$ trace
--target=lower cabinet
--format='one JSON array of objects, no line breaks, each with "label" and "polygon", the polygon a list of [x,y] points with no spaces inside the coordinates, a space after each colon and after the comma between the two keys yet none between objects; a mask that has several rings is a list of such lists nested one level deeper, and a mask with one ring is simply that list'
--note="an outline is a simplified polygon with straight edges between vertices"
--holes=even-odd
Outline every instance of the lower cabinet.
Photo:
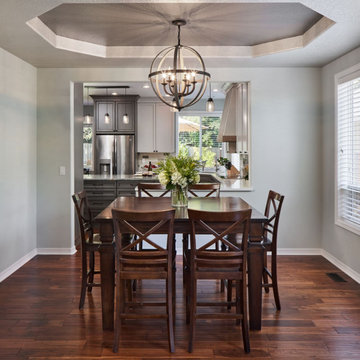
[{"label": "lower cabinet", "polygon": [[92,217],[94,217],[107,207],[116,197],[121,196],[135,196],[135,189],[139,181],[133,181],[97,180],[84,180],[84,190],[86,191],[89,204],[92,213]]},{"label": "lower cabinet", "polygon": [[116,198],[116,181],[111,181],[85,180],[84,183],[84,190],[86,191],[89,204],[93,217],[99,213],[107,206]]}]

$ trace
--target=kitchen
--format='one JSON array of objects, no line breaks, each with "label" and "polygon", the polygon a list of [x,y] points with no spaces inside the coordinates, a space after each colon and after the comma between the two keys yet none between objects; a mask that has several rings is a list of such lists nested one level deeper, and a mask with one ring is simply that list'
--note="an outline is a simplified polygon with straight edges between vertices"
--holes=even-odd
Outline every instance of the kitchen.
[{"label": "kitchen", "polygon": [[[155,165],[168,154],[176,154],[181,146],[191,155],[196,152],[205,159],[200,182],[221,182],[222,191],[251,191],[248,171],[245,175],[243,169],[249,167],[249,141],[250,125],[248,107],[243,105],[244,113],[240,114],[241,103],[236,103],[237,95],[244,92],[243,87],[247,88],[247,84],[212,84],[214,94],[207,93],[208,98],[214,97],[215,109],[206,113],[206,98],[180,114],[172,112],[167,106],[154,97],[148,83],[129,83],[125,85],[107,84],[84,84],[84,101],[84,145],[83,149],[84,185],[79,182],[79,191],[84,187],[87,191],[94,216],[119,195],[134,196],[137,183],[147,181],[157,181],[156,174],[147,178],[149,162]],[[197,144],[209,132],[212,146],[191,147],[189,141],[190,134],[194,137]],[[206,115],[211,123],[218,121],[214,132],[205,125],[206,118],[200,122]],[[228,159],[228,167],[232,169],[232,173],[219,163],[219,158]],[[101,192],[100,180],[107,187],[107,192]],[[218,142],[218,136],[232,142]],[[105,114],[109,114],[108,124],[103,121]],[[128,115],[125,126],[123,118],[124,114]],[[244,131],[242,126],[244,121],[247,121]],[[248,98],[244,97],[243,102],[247,104]],[[226,107],[222,117],[224,103]],[[125,101],[126,106],[119,106]],[[236,138],[243,139],[236,143]],[[188,119],[195,119],[196,123]]]},{"label": "kitchen", "polygon": [[[287,195],[279,236],[279,248],[283,254],[311,255],[327,259],[357,279],[360,271],[358,260],[359,246],[358,235],[334,224],[335,202],[335,157],[334,150],[335,128],[335,75],[359,63],[358,24],[353,20],[359,13],[357,2],[333,3],[329,6],[327,1],[305,1],[300,2],[336,21],[335,25],[306,47],[259,57],[240,57],[240,50],[231,57],[229,53],[209,55],[208,69],[214,82],[228,83],[246,81],[251,83],[251,185],[254,191],[242,193],[241,197],[261,210],[269,187],[280,189]],[[4,279],[38,254],[74,254],[74,212],[70,197],[83,177],[82,159],[76,157],[81,153],[82,143],[74,141],[81,138],[84,115],[82,101],[74,103],[73,99],[82,99],[83,83],[117,83],[146,82],[150,67],[143,58],[148,62],[154,54],[148,55],[149,48],[140,49],[135,58],[108,59],[76,54],[59,49],[51,49],[47,42],[30,32],[27,21],[51,9],[55,5],[14,1],[2,3],[1,40],[1,74],[5,87],[2,92],[6,98],[6,107],[2,109],[1,135],[3,133],[2,152],[2,181],[1,190],[4,237],[1,241],[1,271]],[[18,214],[25,209],[27,216],[22,222],[18,222]],[[6,156],[14,143],[18,150],[11,156]],[[5,239],[12,239],[12,245],[8,245]]]}]

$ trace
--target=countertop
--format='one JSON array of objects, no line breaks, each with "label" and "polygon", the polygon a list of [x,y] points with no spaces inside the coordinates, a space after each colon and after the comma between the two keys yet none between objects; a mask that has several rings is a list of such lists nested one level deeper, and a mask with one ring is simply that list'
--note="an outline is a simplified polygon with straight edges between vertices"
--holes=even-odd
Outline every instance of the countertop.
[{"label": "countertop", "polygon": [[[221,187],[220,188],[221,192],[246,192],[253,191],[253,188],[249,186],[248,181],[240,179],[224,179],[220,177],[214,173],[202,173],[199,175],[205,175],[214,177],[215,182],[217,181],[221,183]],[[136,174],[132,175],[84,175],[83,180],[104,180],[127,181],[152,182],[158,181],[156,174],[150,177],[146,176],[142,176],[141,174]]]}]

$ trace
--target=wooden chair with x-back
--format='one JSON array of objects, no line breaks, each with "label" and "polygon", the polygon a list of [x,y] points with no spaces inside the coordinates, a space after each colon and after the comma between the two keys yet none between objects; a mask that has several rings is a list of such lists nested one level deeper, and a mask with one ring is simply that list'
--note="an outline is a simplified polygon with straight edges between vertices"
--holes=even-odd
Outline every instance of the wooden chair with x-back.
[{"label": "wooden chair with x-back", "polygon": [[[210,318],[229,319],[235,319],[238,325],[241,321],[244,349],[247,354],[250,350],[247,312],[247,302],[246,289],[247,291],[246,273],[248,238],[251,214],[252,210],[233,211],[225,212],[211,212],[188,209],[188,214],[191,225],[190,256],[190,294],[186,296],[187,302],[186,306],[189,308],[190,320],[189,352],[192,352],[194,339],[195,325],[196,319]],[[207,279],[230,280],[235,282],[236,294],[235,306],[235,312],[197,312],[197,306],[229,306],[228,301],[220,302],[214,302],[198,301],[197,288],[197,281]],[[197,241],[198,234],[204,232],[212,234],[212,239],[204,244]],[[239,244],[234,244],[228,241],[227,236],[234,234],[241,234],[243,241]],[[225,250],[216,250],[213,245],[218,242],[222,243]]]},{"label": "wooden chair with x-back", "polygon": [[72,197],[75,207],[80,230],[81,246],[82,269],[81,290],[79,305],[79,309],[83,308],[85,299],[86,289],[91,292],[93,287],[99,287],[100,283],[94,283],[94,275],[100,274],[100,270],[95,270],[95,252],[100,250],[103,245],[100,240],[99,234],[94,231],[91,212],[87,199],[85,190],[72,195]]},{"label": "wooden chair with x-back", "polygon": [[[265,208],[264,214],[268,219],[264,226],[264,231],[262,244],[265,250],[264,255],[263,284],[264,289],[265,287],[265,292],[269,293],[269,287],[273,288],[274,297],[277,310],[281,310],[280,298],[279,295],[277,273],[277,238],[280,215],[284,199],[284,196],[274,191],[270,190],[268,196]],[[271,271],[268,267],[267,262],[267,254],[271,253]],[[269,277],[271,281],[269,284]]]},{"label": "wooden chair with x-back", "polygon": [[[115,248],[116,273],[115,277],[116,291],[116,304],[115,317],[114,352],[117,352],[119,347],[122,319],[129,318],[133,319],[142,318],[167,318],[169,351],[173,353],[175,348],[174,341],[175,299],[175,278],[173,248],[174,244],[173,239],[173,230],[175,211],[174,209],[162,210],[156,210],[149,212],[126,211],[127,209],[119,210],[113,209],[112,213],[116,245]],[[127,297],[126,283],[135,280],[143,280],[146,279],[164,279],[166,284],[165,295],[166,293],[166,301],[162,303],[147,302],[142,299],[139,303],[130,296]],[[167,228],[167,238],[165,246],[161,246],[148,238],[160,228]],[[158,306],[165,305],[166,310],[163,314],[128,311],[147,306]],[[122,236],[129,233],[136,235],[136,239],[129,243],[126,236]],[[141,243],[147,243],[147,249],[139,250],[138,245]]]}]

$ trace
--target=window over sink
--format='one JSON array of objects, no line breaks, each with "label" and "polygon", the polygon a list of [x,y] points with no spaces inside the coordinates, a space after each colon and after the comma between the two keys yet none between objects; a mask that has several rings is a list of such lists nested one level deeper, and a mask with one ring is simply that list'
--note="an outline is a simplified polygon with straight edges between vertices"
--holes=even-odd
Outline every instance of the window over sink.
[{"label": "window over sink", "polygon": [[216,164],[216,160],[222,156],[222,149],[224,149],[224,143],[217,141],[221,118],[221,112],[205,113],[185,111],[181,113],[177,113],[177,153],[180,154],[193,156],[196,159],[202,161],[203,167],[204,170],[215,171]]}]

